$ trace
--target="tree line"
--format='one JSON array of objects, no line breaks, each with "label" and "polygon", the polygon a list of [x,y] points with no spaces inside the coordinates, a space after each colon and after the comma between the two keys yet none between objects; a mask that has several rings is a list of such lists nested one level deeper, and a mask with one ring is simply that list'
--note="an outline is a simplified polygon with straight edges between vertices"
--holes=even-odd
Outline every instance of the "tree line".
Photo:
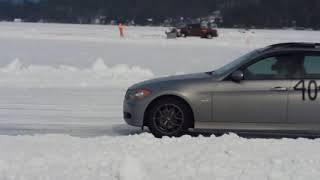
[{"label": "tree line", "polygon": [[20,18],[26,21],[34,22],[40,20],[48,22],[75,23],[91,23],[94,18],[102,18],[104,23],[108,23],[112,20],[119,21],[123,21],[134,20],[135,24],[144,25],[152,20],[152,24],[157,25],[163,23],[166,19],[173,18],[178,19],[182,17],[187,18],[197,18],[207,16],[211,14],[215,11],[220,11],[223,18],[220,26],[229,27],[238,26],[264,28],[273,28],[290,27],[294,26],[301,27],[320,29],[320,0],[89,0],[50,0],[30,1],[24,1],[24,3],[13,3],[9,0],[2,0],[0,3],[0,20],[12,20],[16,18]]}]

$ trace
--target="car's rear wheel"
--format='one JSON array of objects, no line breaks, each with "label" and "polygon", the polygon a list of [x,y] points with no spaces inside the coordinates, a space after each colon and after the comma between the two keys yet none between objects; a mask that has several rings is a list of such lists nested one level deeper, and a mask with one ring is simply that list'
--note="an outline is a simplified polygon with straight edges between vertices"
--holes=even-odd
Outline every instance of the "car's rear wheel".
[{"label": "car's rear wheel", "polygon": [[206,35],[207,40],[208,39],[212,39],[213,37],[213,35],[209,33],[209,34]]},{"label": "car's rear wheel", "polygon": [[184,135],[191,126],[192,119],[192,113],[190,109],[187,104],[180,100],[173,98],[165,98],[161,99],[154,103],[147,113],[147,123],[150,130],[153,135],[159,138],[165,136],[174,137],[178,137]]}]

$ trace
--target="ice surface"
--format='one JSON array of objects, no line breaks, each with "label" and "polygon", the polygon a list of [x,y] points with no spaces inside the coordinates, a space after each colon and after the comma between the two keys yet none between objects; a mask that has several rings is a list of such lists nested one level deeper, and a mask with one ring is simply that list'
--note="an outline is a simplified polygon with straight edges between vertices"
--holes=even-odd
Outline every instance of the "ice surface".
[{"label": "ice surface", "polygon": [[122,119],[122,102],[127,87],[136,82],[155,77],[194,72],[202,72],[212,70],[253,49],[274,43],[293,41],[305,41],[320,42],[320,31],[256,30],[246,31],[234,29],[219,29],[220,37],[212,40],[193,38],[167,40],[164,34],[165,28],[157,27],[127,27],[125,31],[126,35],[124,39],[118,38],[117,26],[74,25],[19,23],[0,23],[0,120],[0,180],[55,180],[59,179],[72,180],[107,180],[117,179],[126,180],[130,179],[141,180],[159,179],[174,180],[180,179],[223,180],[237,179],[244,180],[290,180],[318,180],[320,175],[319,140],[300,139],[296,140],[284,139],[275,140],[257,139],[243,139],[233,134],[220,137],[189,137],[156,139],[150,134],[139,134],[141,130],[126,125]]},{"label": "ice surface", "polygon": [[0,23],[0,37],[1,41],[0,46],[1,51],[0,62],[0,66],[5,66],[15,59],[19,59],[24,65],[48,65],[57,67],[62,64],[83,69],[91,66],[99,58],[103,59],[108,66],[113,66],[119,64],[126,64],[130,66],[138,66],[149,69],[157,76],[170,75],[179,72],[189,73],[194,72],[200,72],[212,70],[228,62],[242,54],[257,47],[262,47],[273,43],[293,41],[320,41],[320,32],[316,31],[271,30],[252,30],[245,33],[236,29],[219,29],[220,37],[212,40],[202,39],[194,37],[169,40],[165,38],[165,33],[166,28],[156,27],[126,27],[126,38],[120,39],[117,26],[78,25],[45,24],[23,23]]}]

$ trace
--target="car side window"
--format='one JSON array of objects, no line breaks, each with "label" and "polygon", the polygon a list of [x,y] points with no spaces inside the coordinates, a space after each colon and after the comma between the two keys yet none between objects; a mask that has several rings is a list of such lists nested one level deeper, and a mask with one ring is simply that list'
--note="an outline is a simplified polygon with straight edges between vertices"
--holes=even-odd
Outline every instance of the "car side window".
[{"label": "car side window", "polygon": [[304,67],[304,78],[309,79],[320,79],[320,55],[313,55],[309,56],[305,56],[303,65]]},{"label": "car side window", "polygon": [[244,76],[245,80],[278,80],[293,79],[297,79],[301,78],[302,74],[302,67],[301,63],[303,59],[303,57],[289,55],[285,56],[286,55],[283,55],[279,56],[273,56],[265,58],[255,63],[248,66],[244,71]]}]

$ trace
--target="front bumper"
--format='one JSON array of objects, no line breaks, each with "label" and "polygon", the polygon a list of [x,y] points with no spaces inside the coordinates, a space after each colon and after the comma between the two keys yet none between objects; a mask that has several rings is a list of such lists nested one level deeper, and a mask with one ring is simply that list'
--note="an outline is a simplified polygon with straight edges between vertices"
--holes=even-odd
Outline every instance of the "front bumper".
[{"label": "front bumper", "polygon": [[123,116],[126,123],[132,126],[141,127],[143,126],[144,114],[145,107],[142,101],[133,101],[125,100],[123,104]]}]

